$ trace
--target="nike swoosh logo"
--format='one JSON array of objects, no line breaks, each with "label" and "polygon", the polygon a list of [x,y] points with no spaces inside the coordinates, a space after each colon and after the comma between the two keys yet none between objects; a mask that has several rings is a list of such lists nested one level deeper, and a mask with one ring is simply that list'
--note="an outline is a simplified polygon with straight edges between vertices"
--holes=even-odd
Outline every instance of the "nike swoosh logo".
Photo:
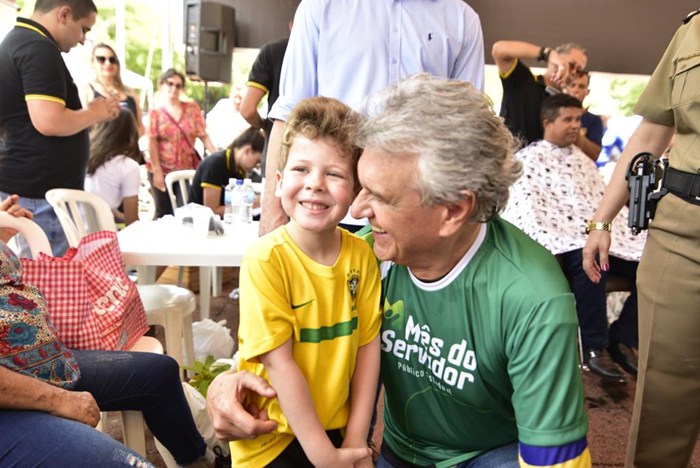
[{"label": "nike swoosh logo", "polygon": [[302,307],[314,302],[314,299],[308,301],[297,305],[293,304],[291,306],[292,310],[295,310]]}]

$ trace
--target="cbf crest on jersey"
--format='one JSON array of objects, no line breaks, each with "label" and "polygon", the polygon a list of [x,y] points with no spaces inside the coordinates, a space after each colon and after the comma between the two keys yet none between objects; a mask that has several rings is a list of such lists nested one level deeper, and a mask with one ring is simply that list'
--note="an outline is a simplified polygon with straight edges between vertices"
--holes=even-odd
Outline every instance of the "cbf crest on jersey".
[{"label": "cbf crest on jersey", "polygon": [[356,296],[360,278],[359,274],[359,270],[351,269],[347,276],[347,283],[349,291],[350,292],[353,304],[353,310],[357,309],[356,308]]}]

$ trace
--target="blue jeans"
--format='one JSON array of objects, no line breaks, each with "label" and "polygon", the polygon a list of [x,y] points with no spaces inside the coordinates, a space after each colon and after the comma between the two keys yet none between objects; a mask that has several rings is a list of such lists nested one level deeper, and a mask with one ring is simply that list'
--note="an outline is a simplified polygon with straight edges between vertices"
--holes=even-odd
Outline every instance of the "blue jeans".
[{"label": "blue jeans", "polygon": [[[92,394],[102,411],[141,410],[146,423],[153,434],[170,452],[179,464],[191,463],[204,454],[206,445],[195,425],[179,379],[179,367],[171,357],[157,354],[137,352],[73,350],[81,371],[81,378],[74,391],[86,391]],[[0,410],[0,466],[36,466],[45,464],[49,466],[138,466],[130,462],[142,458],[108,436],[84,424],[36,411]]]},{"label": "blue jeans", "polygon": [[[457,468],[519,468],[518,451],[518,442],[513,443],[495,448],[485,452],[475,458],[456,465]],[[394,468],[394,466],[385,459],[383,455],[380,455],[375,468]]]},{"label": "blue jeans", "polygon": [[[50,243],[54,257],[58,257],[63,256],[69,247],[68,241],[52,206],[44,199],[21,198],[21,196],[18,204],[33,213],[33,221],[39,225],[46,234]],[[31,252],[27,243],[21,236],[17,236],[17,241],[21,251],[19,257],[32,257]],[[11,194],[0,191],[0,198],[3,200]]]},{"label": "blue jeans", "polygon": [[143,412],[144,420],[153,434],[170,452],[179,464],[186,464],[192,462],[204,454],[206,445],[195,424],[179,378],[179,367],[176,361],[168,356],[150,353],[134,352],[73,350],[81,372],[81,377],[75,391],[90,391],[102,411],[138,410]]},{"label": "blue jeans", "polygon": [[56,467],[92,466],[97,467],[123,467],[127,466],[154,467],[151,463],[109,436],[83,423],[36,411],[0,410],[0,466],[19,467],[49,466]]}]

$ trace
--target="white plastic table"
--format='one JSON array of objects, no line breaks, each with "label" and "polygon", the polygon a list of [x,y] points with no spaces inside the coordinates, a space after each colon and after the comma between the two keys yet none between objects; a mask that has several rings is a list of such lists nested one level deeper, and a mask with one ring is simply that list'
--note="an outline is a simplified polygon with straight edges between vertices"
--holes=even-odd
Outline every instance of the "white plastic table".
[{"label": "white plastic table", "polygon": [[128,265],[136,266],[138,271],[138,283],[143,284],[151,284],[155,282],[156,266],[200,266],[200,281],[199,285],[200,313],[202,319],[209,318],[211,290],[212,267],[240,266],[246,249],[258,236],[258,222],[235,229],[227,228],[224,236],[215,236],[211,233],[206,237],[196,236],[193,229],[180,225],[173,217],[152,221],[137,221],[118,232],[118,239],[124,262]]}]

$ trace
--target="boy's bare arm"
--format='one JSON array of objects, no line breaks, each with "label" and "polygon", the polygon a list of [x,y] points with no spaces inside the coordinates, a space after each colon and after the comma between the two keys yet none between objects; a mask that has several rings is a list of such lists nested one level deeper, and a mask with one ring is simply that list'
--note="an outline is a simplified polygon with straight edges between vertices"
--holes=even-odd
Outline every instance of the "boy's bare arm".
[{"label": "boy's bare arm", "polygon": [[317,467],[352,467],[355,462],[370,455],[369,448],[336,449],[331,442],[321,424],[306,381],[293,357],[291,339],[281,346],[259,357],[266,369],[273,385],[277,390],[277,395],[283,412],[310,461]]},{"label": "boy's bare arm", "polygon": [[[351,408],[345,439],[342,447],[367,447],[367,441],[379,378],[380,348],[379,336],[377,335],[371,342],[359,348],[354,372],[352,377],[350,394]],[[371,457],[367,457],[354,465],[355,467],[362,466],[372,467]]]}]

